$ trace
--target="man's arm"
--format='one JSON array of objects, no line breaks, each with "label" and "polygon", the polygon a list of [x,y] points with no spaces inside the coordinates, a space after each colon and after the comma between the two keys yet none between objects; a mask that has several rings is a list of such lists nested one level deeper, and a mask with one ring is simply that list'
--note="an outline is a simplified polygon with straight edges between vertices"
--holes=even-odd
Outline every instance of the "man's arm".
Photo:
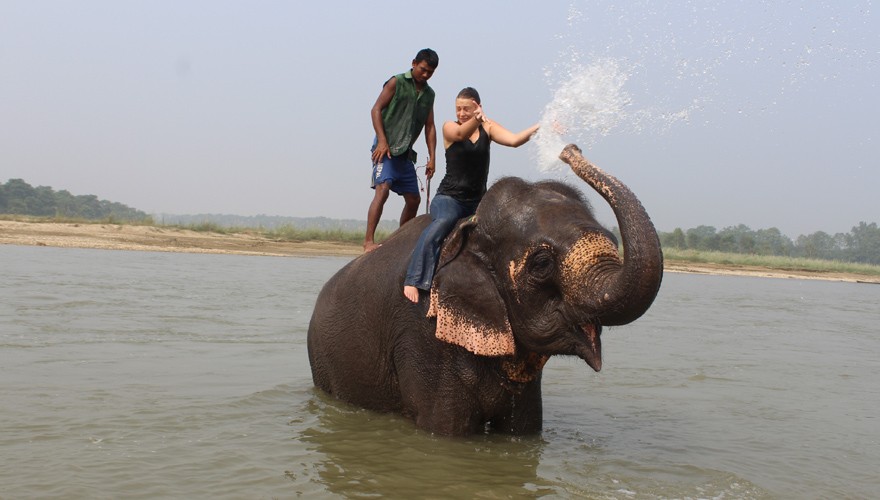
[{"label": "man's arm", "polygon": [[372,152],[372,161],[375,165],[384,157],[390,157],[390,151],[382,120],[382,112],[390,103],[395,93],[396,87],[396,78],[392,76],[385,84],[381,92],[371,110],[371,118],[373,126],[377,139],[376,149]]},{"label": "man's arm", "polygon": [[435,170],[435,160],[437,137],[434,119],[433,106],[426,120],[424,128],[426,141],[429,155],[426,167],[426,175],[428,178],[432,178]]}]

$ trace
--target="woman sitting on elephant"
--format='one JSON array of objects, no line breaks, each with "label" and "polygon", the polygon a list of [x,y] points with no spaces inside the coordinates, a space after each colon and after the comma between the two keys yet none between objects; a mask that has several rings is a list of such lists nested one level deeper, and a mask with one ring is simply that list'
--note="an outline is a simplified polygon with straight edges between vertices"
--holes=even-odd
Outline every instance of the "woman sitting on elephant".
[{"label": "woman sitting on elephant", "polygon": [[490,157],[489,151],[491,141],[504,146],[516,147],[527,143],[540,126],[536,124],[518,133],[510,132],[498,123],[488,119],[483,113],[479,93],[471,87],[465,87],[457,96],[455,104],[456,122],[448,121],[442,127],[446,160],[446,173],[430,206],[431,223],[422,233],[412,253],[405,280],[403,293],[411,302],[418,303],[420,290],[430,290],[442,242],[460,219],[474,214],[480,201],[487,190],[487,185]]}]

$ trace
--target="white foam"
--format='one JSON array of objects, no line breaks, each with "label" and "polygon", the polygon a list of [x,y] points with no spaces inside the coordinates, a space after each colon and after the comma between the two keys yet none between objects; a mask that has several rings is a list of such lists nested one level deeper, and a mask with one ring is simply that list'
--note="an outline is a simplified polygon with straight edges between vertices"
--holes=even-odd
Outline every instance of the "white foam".
[{"label": "white foam", "polygon": [[629,75],[621,69],[619,62],[611,60],[601,60],[585,67],[574,63],[564,77],[564,81],[555,92],[552,100],[545,108],[540,121],[541,127],[534,140],[537,147],[539,167],[543,172],[561,168],[562,164],[558,159],[559,154],[567,143],[576,142],[586,147],[594,143],[596,139],[609,133],[622,122],[628,119],[627,108],[631,100],[624,87]]},{"label": "white foam", "polygon": [[586,151],[611,134],[661,134],[680,123],[708,124],[733,114],[743,118],[776,112],[776,107],[804,89],[810,91],[847,75],[871,78],[877,67],[876,54],[846,43],[848,39],[866,41],[876,34],[870,30],[866,7],[838,2],[820,2],[809,9],[785,3],[762,5],[760,19],[738,4],[721,1],[665,3],[641,2],[637,8],[628,8],[616,2],[570,0],[565,29],[556,36],[563,46],[555,60],[545,68],[545,80],[553,95],[540,120],[542,127],[534,141],[540,171],[547,172],[565,167],[556,157],[564,145],[574,142]]}]

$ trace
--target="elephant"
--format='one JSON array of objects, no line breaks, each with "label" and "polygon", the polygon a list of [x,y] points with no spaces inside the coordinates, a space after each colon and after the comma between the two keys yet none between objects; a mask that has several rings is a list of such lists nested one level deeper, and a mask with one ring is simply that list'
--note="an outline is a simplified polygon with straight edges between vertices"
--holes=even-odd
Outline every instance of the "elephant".
[{"label": "elephant", "polygon": [[541,433],[543,421],[541,373],[551,355],[578,356],[597,372],[602,368],[601,337],[603,327],[628,324],[643,315],[654,301],[662,281],[663,257],[657,233],[645,209],[628,187],[587,160],[576,145],[569,144],[559,157],[610,204],[619,224],[622,255],[615,235],[597,223],[591,208],[577,189],[563,182],[547,180],[531,183],[516,177],[501,178],[487,190],[474,216],[461,220],[443,242],[432,287],[414,304],[401,294],[408,260],[418,237],[431,219],[425,214],[400,227],[377,249],[353,259],[328,280],[318,295],[308,329],[307,346],[314,386],[336,398],[365,409],[403,415],[424,431],[443,436],[462,436],[490,432],[524,435]]}]

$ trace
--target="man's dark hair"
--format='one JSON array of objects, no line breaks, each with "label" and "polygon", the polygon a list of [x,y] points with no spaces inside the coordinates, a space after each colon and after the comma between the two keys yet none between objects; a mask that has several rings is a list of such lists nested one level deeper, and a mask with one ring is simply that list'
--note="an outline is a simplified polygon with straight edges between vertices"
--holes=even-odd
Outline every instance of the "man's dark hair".
[{"label": "man's dark hair", "polygon": [[439,58],[436,52],[430,48],[426,48],[420,50],[417,54],[414,60],[417,63],[421,61],[425,61],[431,68],[436,68],[439,63]]},{"label": "man's dark hair", "polygon": [[466,87],[460,91],[457,96],[457,99],[473,99],[477,104],[481,104],[480,97],[476,89],[470,87]]}]

